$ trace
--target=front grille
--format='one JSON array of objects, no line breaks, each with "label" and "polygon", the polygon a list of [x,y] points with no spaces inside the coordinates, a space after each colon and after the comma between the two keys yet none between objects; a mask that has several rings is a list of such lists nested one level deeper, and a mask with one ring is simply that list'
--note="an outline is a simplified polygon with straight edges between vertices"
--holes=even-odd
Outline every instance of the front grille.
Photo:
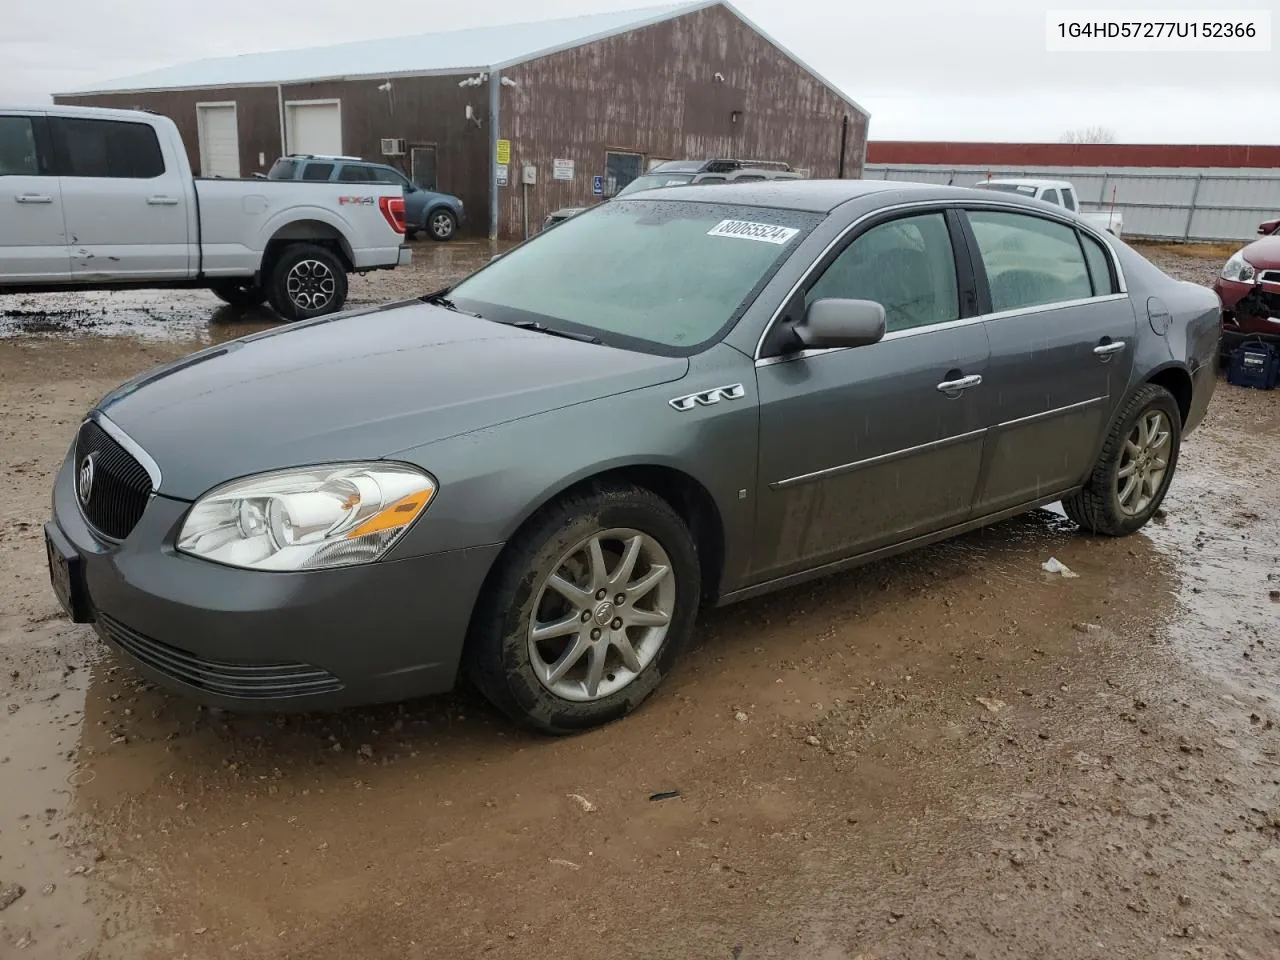
[{"label": "front grille", "polygon": [[336,692],[343,689],[343,685],[335,676],[320,668],[302,663],[236,664],[206,659],[146,637],[100,611],[97,620],[106,637],[147,666],[192,687],[223,696],[244,699],[278,699]]},{"label": "front grille", "polygon": [[[77,437],[74,467],[74,478],[76,493],[85,517],[92,526],[107,536],[117,540],[126,538],[141,518],[152,491],[151,479],[145,468],[96,422],[89,420],[82,425]],[[83,477],[86,472],[92,472],[87,499],[83,497],[84,488]],[[91,468],[85,468],[88,458],[92,458]]]},{"label": "front grille", "polygon": [[1262,283],[1269,283],[1280,284],[1280,270],[1265,270],[1267,271],[1262,271],[1259,278]]}]

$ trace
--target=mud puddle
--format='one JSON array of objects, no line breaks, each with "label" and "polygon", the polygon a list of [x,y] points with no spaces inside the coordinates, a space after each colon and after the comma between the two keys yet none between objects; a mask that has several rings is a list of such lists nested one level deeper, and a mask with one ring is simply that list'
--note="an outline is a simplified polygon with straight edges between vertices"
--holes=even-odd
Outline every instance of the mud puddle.
[{"label": "mud puddle", "polygon": [[[1083,537],[1047,510],[899,559],[701,617],[697,647],[640,713],[586,736],[552,740],[517,733],[469,694],[326,716],[237,716],[202,710],[147,685],[59,614],[46,580],[41,535],[52,477],[84,409],[123,378],[190,348],[186,344],[86,335],[0,341],[0,565],[7,598],[0,620],[0,887],[20,883],[26,893],[0,912],[0,956],[78,958],[584,957],[819,957],[1265,958],[1280,954],[1280,602],[1279,396],[1219,387],[1208,421],[1187,443],[1164,516],[1140,535],[1117,541]],[[1040,567],[1053,556],[1079,576],[1065,579]]]}]

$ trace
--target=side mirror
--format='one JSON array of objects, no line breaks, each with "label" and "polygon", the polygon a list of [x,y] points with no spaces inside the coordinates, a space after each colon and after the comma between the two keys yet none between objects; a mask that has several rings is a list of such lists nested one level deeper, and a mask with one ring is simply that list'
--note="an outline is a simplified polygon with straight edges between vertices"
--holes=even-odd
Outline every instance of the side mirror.
[{"label": "side mirror", "polygon": [[1260,224],[1257,231],[1259,235],[1268,235],[1276,231],[1280,226],[1280,219],[1277,219],[1264,222]]},{"label": "side mirror", "polygon": [[803,349],[857,347],[877,343],[883,338],[886,330],[886,315],[884,307],[875,301],[827,298],[814,301],[807,309],[803,320],[793,328]]}]

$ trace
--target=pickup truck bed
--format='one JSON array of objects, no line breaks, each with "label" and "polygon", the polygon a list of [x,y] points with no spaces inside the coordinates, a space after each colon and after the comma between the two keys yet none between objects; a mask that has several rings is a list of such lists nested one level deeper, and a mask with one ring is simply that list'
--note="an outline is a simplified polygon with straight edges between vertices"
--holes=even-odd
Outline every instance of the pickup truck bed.
[{"label": "pickup truck bed", "polygon": [[0,292],[129,287],[207,287],[231,304],[248,305],[266,301],[287,320],[337,312],[345,303],[348,273],[391,268],[410,262],[404,239],[404,190],[390,185],[266,181],[259,179],[197,179],[192,176],[178,130],[170,119],[146,112],[57,106],[0,111]]}]

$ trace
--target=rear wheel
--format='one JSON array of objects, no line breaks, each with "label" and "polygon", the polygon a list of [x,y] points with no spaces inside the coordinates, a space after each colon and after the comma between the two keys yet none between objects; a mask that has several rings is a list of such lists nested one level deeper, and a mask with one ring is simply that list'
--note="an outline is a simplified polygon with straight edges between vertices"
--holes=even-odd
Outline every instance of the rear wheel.
[{"label": "rear wheel", "polygon": [[267,290],[268,298],[273,309],[285,319],[290,321],[306,319],[335,312],[341,309],[345,301],[348,287],[345,266],[330,249],[313,244],[302,243],[286,247],[276,259],[271,269]]},{"label": "rear wheel", "polygon": [[510,544],[478,604],[467,649],[467,673],[484,695],[512,720],[546,733],[564,734],[603,724],[628,714],[645,700],[671,668],[692,631],[700,594],[700,574],[695,544],[684,522],[664,500],[647,490],[628,485],[565,497],[544,509]]},{"label": "rear wheel", "polygon": [[247,308],[257,306],[264,302],[268,293],[259,285],[251,281],[223,281],[211,284],[209,288],[212,293],[229,305],[240,308]]},{"label": "rear wheel", "polygon": [[1127,535],[1141,528],[1158,509],[1166,494],[1173,477],[1180,449],[1182,422],[1177,402],[1169,391],[1157,384],[1146,384],[1128,401],[1113,424],[1094,469],[1085,485],[1079,492],[1063,501],[1064,510],[1070,519],[1084,530],[1111,536]]},{"label": "rear wheel", "polygon": [[456,230],[457,222],[454,216],[450,211],[443,209],[438,209],[431,212],[427,218],[427,231],[434,241],[446,241],[452,238]]}]

